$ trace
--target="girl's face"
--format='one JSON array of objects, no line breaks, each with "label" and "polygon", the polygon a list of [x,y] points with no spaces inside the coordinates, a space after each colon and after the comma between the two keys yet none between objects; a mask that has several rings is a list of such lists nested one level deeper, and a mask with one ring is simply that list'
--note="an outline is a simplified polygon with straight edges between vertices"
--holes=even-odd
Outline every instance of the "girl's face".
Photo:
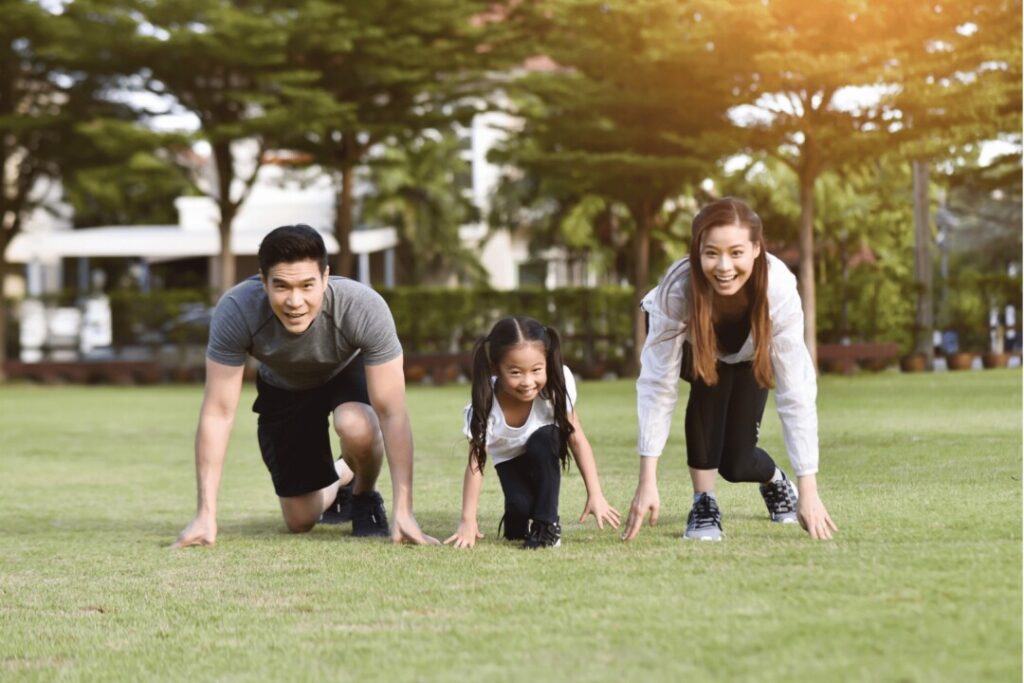
[{"label": "girl's face", "polygon": [[506,350],[497,367],[497,389],[510,398],[525,402],[532,402],[541,392],[547,383],[547,368],[544,347],[540,342],[527,342]]},{"label": "girl's face", "polygon": [[739,225],[727,225],[709,229],[704,236],[700,256],[702,271],[715,292],[721,296],[731,296],[739,293],[751,276],[756,258],[760,255],[760,246],[752,242],[749,228]]}]

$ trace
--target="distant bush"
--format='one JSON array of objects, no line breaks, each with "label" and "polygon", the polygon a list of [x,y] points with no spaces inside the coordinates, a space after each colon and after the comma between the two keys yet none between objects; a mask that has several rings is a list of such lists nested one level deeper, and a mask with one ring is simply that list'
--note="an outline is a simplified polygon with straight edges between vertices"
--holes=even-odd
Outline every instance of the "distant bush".
[{"label": "distant bush", "polygon": [[496,321],[508,315],[527,315],[555,328],[561,334],[566,362],[574,368],[621,372],[622,365],[632,354],[631,312],[632,290],[618,287],[545,289],[527,288],[511,291],[475,289],[403,288],[379,290],[392,310],[400,338],[407,353],[457,353],[471,351],[476,338],[486,334]]}]

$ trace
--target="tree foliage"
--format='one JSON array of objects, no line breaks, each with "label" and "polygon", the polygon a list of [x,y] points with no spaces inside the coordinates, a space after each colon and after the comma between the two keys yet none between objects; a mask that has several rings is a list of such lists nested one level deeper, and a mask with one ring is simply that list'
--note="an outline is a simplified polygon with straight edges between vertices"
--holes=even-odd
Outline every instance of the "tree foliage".
[{"label": "tree foliage", "polygon": [[[0,283],[6,271],[6,249],[34,210],[50,208],[46,203],[52,190],[81,162],[86,149],[95,149],[98,142],[91,127],[108,119],[123,116],[124,108],[101,97],[105,73],[97,58],[121,26],[114,21],[87,31],[74,13],[53,14],[31,0],[5,0],[0,6],[3,19],[0,23]],[[0,378],[6,346],[6,300],[0,292]]]},{"label": "tree foliage", "polygon": [[[731,97],[731,84],[719,74],[729,73],[742,58],[743,49],[713,39],[713,25],[729,21],[730,8],[720,3],[668,0],[644,0],[637,2],[594,2],[574,0],[552,0],[535,5],[534,13],[521,21],[527,35],[538,41],[537,50],[551,60],[553,68],[529,72],[515,83],[518,116],[525,121],[521,131],[496,158],[513,163],[533,175],[548,178],[564,195],[598,196],[627,208],[634,226],[632,278],[639,298],[650,284],[650,250],[652,234],[666,225],[665,202],[704,178],[731,145],[724,133],[730,124],[725,116]],[[638,317],[635,325],[636,349],[643,333]]]},{"label": "tree foliage", "polygon": [[[758,31],[750,36],[756,53],[741,89],[744,105],[734,110],[734,117],[749,134],[747,145],[778,157],[793,169],[800,181],[801,211],[801,262],[799,272],[806,326],[806,341],[813,351],[816,337],[814,270],[815,182],[825,171],[851,166],[880,155],[897,141],[913,147],[953,147],[1007,130],[1014,102],[1013,72],[1019,68],[1004,65],[1020,61],[1019,36],[1020,7],[1016,2],[987,3],[953,0],[928,4],[906,0],[882,3],[850,0],[808,4],[794,0],[746,1],[746,12]],[[1017,39],[1003,40],[1007,33],[1004,23],[1017,25]],[[1019,75],[1015,107],[1019,109]],[[1004,66],[991,67],[993,58]],[[996,111],[1007,115],[993,120]]]},{"label": "tree foliage", "polygon": [[470,164],[462,155],[462,144],[455,134],[443,136],[424,136],[405,145],[391,147],[371,163],[369,179],[374,189],[363,204],[363,215],[367,221],[395,227],[399,235],[397,258],[399,262],[399,284],[443,285],[454,281],[469,284],[480,284],[486,281],[486,275],[476,256],[460,242],[460,226],[477,221],[478,211],[468,196]]},{"label": "tree foliage", "polygon": [[124,72],[123,86],[131,90],[147,92],[162,98],[163,109],[139,112],[141,116],[174,112],[192,113],[199,127],[193,138],[210,144],[213,171],[195,162],[190,151],[174,145],[177,161],[197,189],[215,201],[219,211],[220,259],[219,291],[224,291],[235,283],[235,262],[231,247],[232,222],[256,181],[266,153],[289,134],[307,106],[323,106],[323,98],[307,88],[312,76],[289,63],[286,48],[293,35],[297,13],[288,6],[270,2],[225,0],[137,0],[131,4],[111,3],[105,7],[105,16],[127,16],[135,22],[134,30],[119,43],[114,56]]},{"label": "tree foliage", "polygon": [[499,16],[488,17],[492,4],[481,0],[399,0],[395,2],[363,2],[341,3],[324,0],[305,0],[297,13],[295,29],[288,46],[289,60],[314,74],[309,87],[321,97],[321,105],[304,109],[302,123],[288,139],[291,146],[311,154],[311,161],[333,174],[337,191],[336,235],[341,249],[334,270],[340,274],[352,274],[348,237],[354,225],[354,173],[372,158],[374,149],[381,145],[407,143],[426,130],[447,131],[456,123],[467,123],[483,104],[488,69],[504,66],[508,48]]}]

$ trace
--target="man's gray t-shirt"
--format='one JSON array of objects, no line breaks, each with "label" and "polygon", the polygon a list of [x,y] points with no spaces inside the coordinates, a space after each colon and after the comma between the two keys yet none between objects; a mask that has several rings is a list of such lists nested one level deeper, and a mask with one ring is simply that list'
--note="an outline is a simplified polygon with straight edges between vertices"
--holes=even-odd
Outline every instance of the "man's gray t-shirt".
[{"label": "man's gray t-shirt", "polygon": [[402,353],[392,315],[386,303],[378,293],[361,283],[342,277],[330,277],[320,312],[308,329],[299,335],[287,332],[273,312],[261,280],[255,275],[230,289],[217,304],[211,324],[206,357],[216,362],[231,366],[243,366],[247,354],[260,360],[260,378],[274,386],[293,391],[306,390],[325,384],[361,352],[366,365],[378,365],[394,359]]}]

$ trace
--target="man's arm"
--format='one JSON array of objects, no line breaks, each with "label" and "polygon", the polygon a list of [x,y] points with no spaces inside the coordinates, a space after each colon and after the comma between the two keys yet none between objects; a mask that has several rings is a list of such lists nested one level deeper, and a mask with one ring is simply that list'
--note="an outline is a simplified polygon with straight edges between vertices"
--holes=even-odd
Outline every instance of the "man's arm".
[{"label": "man's arm", "polygon": [[194,519],[180,534],[174,546],[211,545],[215,542],[217,533],[216,515],[217,497],[227,446],[232,429],[240,395],[244,366],[228,366],[206,359],[206,382],[195,441],[195,461],[197,485],[197,511]]},{"label": "man's arm", "polygon": [[403,364],[403,355],[382,364],[366,366],[367,386],[371,403],[379,419],[393,487],[393,519],[392,540],[397,543],[408,542],[419,544],[438,544],[437,539],[424,535],[415,520],[412,508],[413,454],[413,443],[410,423],[406,406]]}]

